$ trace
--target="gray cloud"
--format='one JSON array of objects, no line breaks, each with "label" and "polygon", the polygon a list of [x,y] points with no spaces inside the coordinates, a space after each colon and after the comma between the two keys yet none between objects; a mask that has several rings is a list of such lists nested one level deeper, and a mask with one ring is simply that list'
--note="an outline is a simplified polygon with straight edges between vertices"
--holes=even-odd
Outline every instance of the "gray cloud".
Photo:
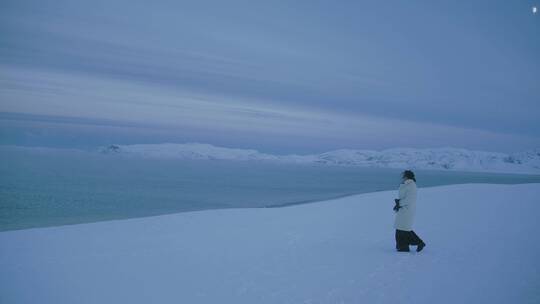
[{"label": "gray cloud", "polygon": [[[95,1],[88,3],[57,1],[45,5],[36,1],[5,1],[0,4],[0,111],[79,117],[212,129],[223,129],[289,137],[310,147],[317,146],[312,141],[324,141],[328,145],[345,147],[365,144],[384,148],[398,145],[419,146],[472,146],[476,148],[507,149],[509,137],[517,149],[539,145],[540,129],[536,116],[540,109],[536,86],[540,78],[540,64],[537,59],[540,49],[539,18],[532,18],[526,6],[505,1],[484,3],[448,4],[362,2],[354,4],[316,3],[308,1],[257,3],[250,1],[215,2],[197,1],[146,3],[135,1]],[[408,133],[387,131],[386,124],[398,129],[408,123],[413,134],[403,143],[399,140]]]}]

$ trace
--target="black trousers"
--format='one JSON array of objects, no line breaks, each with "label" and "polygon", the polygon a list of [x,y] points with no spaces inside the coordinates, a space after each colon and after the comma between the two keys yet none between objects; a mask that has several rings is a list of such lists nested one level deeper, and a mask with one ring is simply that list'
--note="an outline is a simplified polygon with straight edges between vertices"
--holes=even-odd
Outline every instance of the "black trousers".
[{"label": "black trousers", "polygon": [[400,251],[409,251],[409,245],[416,245],[416,246],[423,243],[423,242],[417,234],[413,231],[408,231],[400,230],[396,229],[395,237],[396,241],[396,249]]}]

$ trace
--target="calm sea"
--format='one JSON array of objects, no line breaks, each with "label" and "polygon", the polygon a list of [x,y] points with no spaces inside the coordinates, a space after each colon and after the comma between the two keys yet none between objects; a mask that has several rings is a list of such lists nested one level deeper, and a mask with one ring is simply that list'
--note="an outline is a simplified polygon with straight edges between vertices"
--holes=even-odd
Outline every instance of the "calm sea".
[{"label": "calm sea", "polygon": [[[30,149],[0,146],[0,231],[148,216],[205,209],[273,207],[310,202],[359,193],[396,189],[400,183],[399,170],[395,169],[356,168],[315,165],[288,165],[252,162],[217,161],[191,161],[133,158],[72,150]],[[420,171],[416,171],[419,187],[465,183],[502,183],[506,184],[540,182],[540,176],[524,175],[429,171]]]}]

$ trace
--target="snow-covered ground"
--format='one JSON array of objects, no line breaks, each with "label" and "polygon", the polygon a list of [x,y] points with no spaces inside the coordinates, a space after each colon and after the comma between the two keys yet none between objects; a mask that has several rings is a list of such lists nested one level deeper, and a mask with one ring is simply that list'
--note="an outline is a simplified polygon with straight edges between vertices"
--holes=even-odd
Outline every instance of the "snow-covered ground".
[{"label": "snow-covered ground", "polygon": [[423,149],[399,148],[379,151],[367,150],[337,150],[319,154],[307,155],[277,155],[262,153],[256,150],[248,149],[235,149],[219,147],[207,144],[190,143],[186,144],[170,144],[163,144],[112,145],[101,149],[103,153],[159,158],[198,159],[210,160],[214,159],[242,161],[267,161],[291,163],[310,163],[331,165],[418,169],[452,170],[484,172],[519,173],[525,173],[540,174],[540,149],[507,154],[495,152],[474,151],[470,150],[451,148]]},{"label": "snow-covered ground", "polygon": [[396,191],[369,193],[323,202],[282,208],[213,210],[117,221],[5,232],[0,233],[0,303],[7,303],[352,303],[540,303],[540,203],[540,184],[504,185],[468,184],[419,189],[416,231],[428,244],[423,252],[399,253],[394,251],[392,201]]}]

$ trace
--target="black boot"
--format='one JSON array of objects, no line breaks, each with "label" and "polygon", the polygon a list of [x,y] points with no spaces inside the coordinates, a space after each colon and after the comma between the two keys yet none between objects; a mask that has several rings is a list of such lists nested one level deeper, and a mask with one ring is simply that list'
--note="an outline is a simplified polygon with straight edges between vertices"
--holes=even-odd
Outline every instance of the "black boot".
[{"label": "black boot", "polygon": [[415,232],[411,230],[409,233],[409,244],[418,246],[416,251],[418,252],[422,251],[426,244],[423,241]]},{"label": "black boot", "polygon": [[419,244],[418,245],[416,251],[419,252],[423,250],[423,249],[426,245],[423,241]]}]

